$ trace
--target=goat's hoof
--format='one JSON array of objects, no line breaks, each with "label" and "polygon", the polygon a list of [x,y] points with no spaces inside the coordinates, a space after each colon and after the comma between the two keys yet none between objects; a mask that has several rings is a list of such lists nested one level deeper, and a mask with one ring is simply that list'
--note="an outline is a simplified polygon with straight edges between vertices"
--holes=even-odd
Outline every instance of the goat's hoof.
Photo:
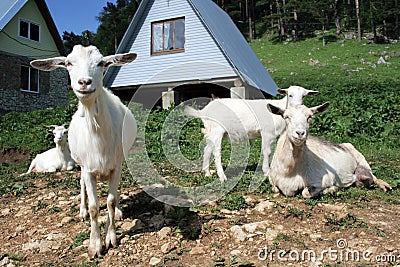
[{"label": "goat's hoof", "polygon": [[311,198],[312,196],[309,191],[308,188],[304,188],[302,192],[302,196],[305,198]]},{"label": "goat's hoof", "polygon": [[80,217],[82,221],[85,221],[89,214],[88,213],[87,209],[81,209],[80,212],[79,218]]},{"label": "goat's hoof", "polygon": [[101,245],[100,241],[98,242],[94,242],[97,244],[92,245],[91,243],[89,246],[88,255],[90,259],[92,259],[97,255],[99,258],[101,255]]},{"label": "goat's hoof", "polygon": [[386,192],[388,190],[392,190],[392,188],[389,184],[384,181],[380,179],[377,179],[376,183],[378,186],[379,187],[384,191]]},{"label": "goat's hoof", "polygon": [[119,210],[121,209],[117,207],[115,210],[115,220],[120,221],[123,219],[123,214],[121,210]]},{"label": "goat's hoof", "polygon": [[117,240],[115,231],[110,231],[112,232],[107,233],[105,242],[106,248],[107,249],[109,249],[111,247],[116,247],[117,245]]},{"label": "goat's hoof", "polygon": [[204,171],[205,178],[206,177],[211,177],[212,175],[210,171]]}]

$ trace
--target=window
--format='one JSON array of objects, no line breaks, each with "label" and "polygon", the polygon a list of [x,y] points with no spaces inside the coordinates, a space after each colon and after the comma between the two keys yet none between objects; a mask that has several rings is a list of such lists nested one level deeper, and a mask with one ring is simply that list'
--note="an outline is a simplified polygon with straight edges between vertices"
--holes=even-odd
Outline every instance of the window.
[{"label": "window", "polygon": [[179,52],[183,52],[185,44],[185,18],[176,19],[152,23],[152,54],[161,54]]},{"label": "window", "polygon": [[29,67],[25,66],[21,66],[21,83],[20,87],[22,91],[33,92],[38,93],[39,91],[39,71],[36,69]]},{"label": "window", "polygon": [[33,41],[39,42],[40,38],[40,26],[37,24],[24,20],[20,20],[19,23],[19,36],[25,38],[29,39]]}]

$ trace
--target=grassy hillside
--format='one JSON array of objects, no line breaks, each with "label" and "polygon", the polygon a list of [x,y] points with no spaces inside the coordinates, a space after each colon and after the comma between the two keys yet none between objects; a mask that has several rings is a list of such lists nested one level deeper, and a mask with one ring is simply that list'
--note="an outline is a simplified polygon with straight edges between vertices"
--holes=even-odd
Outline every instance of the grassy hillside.
[{"label": "grassy hillside", "polygon": [[[321,200],[338,199],[343,200],[381,198],[386,201],[399,203],[400,184],[400,97],[398,91],[400,87],[400,81],[398,77],[400,62],[400,44],[376,45],[347,40],[343,42],[332,42],[323,47],[321,39],[316,38],[296,43],[277,44],[265,39],[257,40],[251,44],[261,60],[267,67],[279,87],[285,88],[291,85],[300,85],[307,88],[320,91],[318,96],[305,98],[308,106],[319,104],[325,101],[331,101],[331,106],[328,112],[315,118],[312,124],[312,132],[336,142],[351,142],[364,154],[378,177],[388,181],[395,189],[389,194],[383,194],[379,189],[371,190],[352,188],[340,192],[335,196],[326,196]],[[25,179],[16,175],[26,170],[30,160],[38,153],[52,146],[51,138],[42,125],[68,123],[76,107],[76,100],[72,95],[70,107],[64,109],[46,110],[27,113],[10,113],[0,118],[0,146],[4,158],[0,165],[0,194],[17,192],[23,194]],[[147,153],[161,175],[168,176],[171,181],[186,186],[202,185],[217,179],[215,174],[212,179],[206,178],[200,173],[189,173],[179,170],[168,161],[162,151],[160,133],[168,111],[156,110],[149,114],[146,126],[146,147]],[[221,200],[221,206],[236,209],[244,203],[241,195],[247,194],[250,180],[260,159],[260,140],[251,141],[249,162],[242,178],[233,191]],[[202,125],[199,121],[193,121],[181,132],[179,144],[183,154],[194,159],[201,156],[199,145],[202,139],[200,129]],[[4,160],[11,150],[27,155],[24,160]],[[226,167],[229,161],[230,144],[224,141],[223,161]],[[262,194],[272,194],[268,183],[264,182],[255,193]],[[132,186],[133,181],[125,167],[122,186]],[[51,179],[51,174],[33,174],[44,179]],[[376,64],[381,55],[388,64]],[[136,111],[136,116],[142,116],[141,111]],[[72,182],[78,188],[79,183]]]}]

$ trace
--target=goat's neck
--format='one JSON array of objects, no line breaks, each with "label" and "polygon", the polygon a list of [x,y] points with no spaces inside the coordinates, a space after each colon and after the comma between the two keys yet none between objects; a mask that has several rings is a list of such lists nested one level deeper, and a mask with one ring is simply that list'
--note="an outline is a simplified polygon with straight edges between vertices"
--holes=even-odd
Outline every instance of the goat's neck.
[{"label": "goat's neck", "polygon": [[[104,92],[101,92],[96,98],[89,101],[80,101],[78,111],[80,111],[80,116],[85,117],[89,125],[91,125],[94,130],[96,130],[102,127],[107,127],[111,123],[109,115],[104,104]],[[103,89],[96,89],[99,90],[105,90]]]},{"label": "goat's neck", "polygon": [[289,105],[289,101],[287,96],[286,96],[283,98],[274,100],[273,99],[271,103],[276,106],[282,109],[287,109]]},{"label": "goat's neck", "polygon": [[279,151],[284,151],[278,155],[278,159],[281,164],[283,168],[282,171],[285,171],[287,173],[287,177],[290,177],[293,172],[297,171],[299,168],[298,164],[300,164],[304,155],[305,148],[306,144],[305,143],[299,146],[295,146],[289,139],[287,135],[287,134],[286,130],[281,136],[278,142],[278,144],[277,151],[279,148]]},{"label": "goat's neck", "polygon": [[66,158],[66,156],[69,152],[69,149],[67,143],[63,142],[59,143],[56,143],[56,148],[58,152],[59,157],[62,158]]}]

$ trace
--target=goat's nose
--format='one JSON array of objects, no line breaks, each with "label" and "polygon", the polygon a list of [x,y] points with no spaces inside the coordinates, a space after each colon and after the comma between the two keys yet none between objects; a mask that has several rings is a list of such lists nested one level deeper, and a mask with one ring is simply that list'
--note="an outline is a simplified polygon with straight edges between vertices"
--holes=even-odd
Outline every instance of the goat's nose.
[{"label": "goat's nose", "polygon": [[301,138],[304,137],[306,132],[304,131],[306,130],[296,130],[296,133],[300,139]]},{"label": "goat's nose", "polygon": [[92,83],[92,79],[90,78],[82,78],[78,80],[78,84],[82,86],[86,86],[91,84]]}]

